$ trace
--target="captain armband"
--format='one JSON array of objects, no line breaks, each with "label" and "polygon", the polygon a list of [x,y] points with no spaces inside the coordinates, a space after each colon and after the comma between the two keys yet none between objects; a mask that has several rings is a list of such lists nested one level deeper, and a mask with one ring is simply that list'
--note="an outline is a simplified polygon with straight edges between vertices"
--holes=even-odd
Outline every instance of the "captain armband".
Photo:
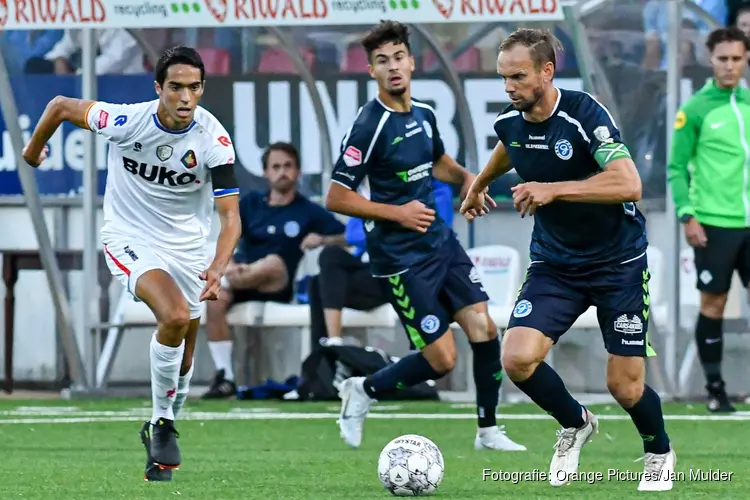
[{"label": "captain armband", "polygon": [[213,188],[214,197],[217,198],[239,194],[239,188],[233,164],[224,164],[210,169]]},{"label": "captain armband", "polygon": [[612,161],[619,159],[631,159],[632,157],[626,145],[622,143],[612,142],[608,142],[606,143],[602,143],[596,151],[594,157],[601,168],[603,168]]}]

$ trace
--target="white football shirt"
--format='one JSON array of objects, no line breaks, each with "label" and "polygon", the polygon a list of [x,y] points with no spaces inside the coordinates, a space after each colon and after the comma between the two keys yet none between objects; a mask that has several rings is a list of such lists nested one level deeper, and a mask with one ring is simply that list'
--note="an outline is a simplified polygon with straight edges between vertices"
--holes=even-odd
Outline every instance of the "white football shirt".
[{"label": "white football shirt", "polygon": [[210,168],[234,163],[235,152],[227,131],[211,113],[200,107],[196,109],[193,123],[186,129],[179,131],[169,130],[160,123],[157,117],[158,100],[134,104],[116,104],[96,102],[87,109],[86,120],[91,130],[109,140],[107,164],[108,173],[104,198],[104,224],[101,235],[130,236],[168,250],[187,251],[203,250],[210,231],[213,208],[213,197],[238,195],[239,189],[212,190]]}]

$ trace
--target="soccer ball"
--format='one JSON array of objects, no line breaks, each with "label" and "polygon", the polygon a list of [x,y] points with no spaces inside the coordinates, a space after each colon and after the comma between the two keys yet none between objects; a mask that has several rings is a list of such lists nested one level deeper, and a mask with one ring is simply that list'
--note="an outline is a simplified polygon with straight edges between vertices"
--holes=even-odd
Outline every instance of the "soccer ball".
[{"label": "soccer ball", "polygon": [[403,435],[391,441],[383,449],[378,460],[378,473],[381,481],[385,488],[396,496],[425,496],[434,493],[442,480],[444,472],[444,462],[442,454],[438,448],[431,440],[419,435]]}]

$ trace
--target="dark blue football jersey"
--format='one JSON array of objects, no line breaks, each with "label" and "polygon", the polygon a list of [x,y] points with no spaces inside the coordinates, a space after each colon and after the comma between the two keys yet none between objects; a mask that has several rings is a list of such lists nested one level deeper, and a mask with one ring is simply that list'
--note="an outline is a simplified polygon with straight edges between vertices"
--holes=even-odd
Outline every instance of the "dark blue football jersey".
[{"label": "dark blue football jersey", "polygon": [[[393,205],[402,205],[417,199],[432,209],[436,209],[433,191],[432,166],[444,153],[444,147],[437,126],[433,107],[413,99],[410,112],[399,112],[389,108],[376,97],[360,109],[354,123],[342,141],[341,152],[333,171],[332,181],[354,190],[374,202]],[[365,221],[366,240],[373,276],[387,276],[401,273],[411,266],[428,258],[450,235],[452,230],[438,216],[425,234],[407,229],[394,221]]]},{"label": "dark blue football jersey", "polygon": [[268,202],[268,193],[253,191],[244,195],[239,202],[239,206],[242,229],[242,234],[233,260],[246,263],[254,262],[271,254],[277,254],[285,263],[290,277],[293,277],[304,254],[300,244],[311,232],[326,236],[338,235],[345,233],[345,226],[322,207],[298,193],[290,204],[281,206],[271,206]]},{"label": "dark blue football jersey", "polygon": [[[511,165],[524,182],[554,182],[583,180],[602,171],[602,165],[625,152],[618,128],[608,110],[587,93],[560,89],[557,104],[550,118],[538,123],[527,121],[520,112],[509,106],[499,114],[494,123],[495,132],[509,154]],[[561,201],[557,200],[536,210],[530,250],[532,261],[542,261],[567,267],[586,267],[599,264],[619,263],[638,256],[646,251],[647,243],[645,218],[633,203],[615,204],[603,204]]]}]

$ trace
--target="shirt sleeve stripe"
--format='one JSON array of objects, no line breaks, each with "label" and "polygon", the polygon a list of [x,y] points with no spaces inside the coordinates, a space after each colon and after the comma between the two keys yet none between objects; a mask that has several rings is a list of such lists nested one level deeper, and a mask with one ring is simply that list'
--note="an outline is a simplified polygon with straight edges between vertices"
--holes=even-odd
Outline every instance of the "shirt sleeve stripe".
[{"label": "shirt sleeve stripe", "polygon": [[520,114],[520,112],[516,110],[512,110],[502,114],[501,114],[497,117],[493,123],[493,125],[499,121],[510,118],[521,115]]},{"label": "shirt sleeve stripe", "polygon": [[91,109],[95,106],[96,102],[97,101],[94,101],[88,106],[85,112],[85,116],[84,119],[86,126],[90,131],[94,131],[91,127],[89,123],[89,116]]},{"label": "shirt sleeve stripe", "polygon": [[370,143],[364,159],[362,163],[366,164],[368,162],[378,138],[384,127],[386,122],[391,114],[389,111],[385,111],[381,117],[372,139]]},{"label": "shirt sleeve stripe", "polygon": [[215,198],[233,195],[239,194],[239,188],[228,188],[224,189],[215,189],[214,192],[214,196]]}]

